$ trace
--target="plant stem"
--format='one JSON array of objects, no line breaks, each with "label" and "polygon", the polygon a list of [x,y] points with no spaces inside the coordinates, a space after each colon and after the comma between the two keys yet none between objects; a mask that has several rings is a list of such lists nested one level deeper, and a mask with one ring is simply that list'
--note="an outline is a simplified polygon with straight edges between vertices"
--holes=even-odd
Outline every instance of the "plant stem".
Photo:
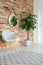
[{"label": "plant stem", "polygon": [[27,31],[27,40],[29,40],[29,31]]}]

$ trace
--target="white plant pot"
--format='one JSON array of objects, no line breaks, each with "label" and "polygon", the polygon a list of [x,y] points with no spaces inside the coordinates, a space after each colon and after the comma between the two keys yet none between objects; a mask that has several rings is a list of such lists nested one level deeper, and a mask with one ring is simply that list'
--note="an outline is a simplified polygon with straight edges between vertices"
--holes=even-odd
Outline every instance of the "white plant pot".
[{"label": "white plant pot", "polygon": [[25,42],[25,46],[31,46],[32,42],[31,40],[26,40]]}]

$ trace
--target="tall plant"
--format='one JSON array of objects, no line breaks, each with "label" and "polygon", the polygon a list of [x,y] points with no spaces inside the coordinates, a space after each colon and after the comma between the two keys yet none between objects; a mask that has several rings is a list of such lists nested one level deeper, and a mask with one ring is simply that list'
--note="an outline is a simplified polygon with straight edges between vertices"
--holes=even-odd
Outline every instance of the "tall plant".
[{"label": "tall plant", "polygon": [[34,13],[28,12],[30,13],[26,12],[28,13],[24,12],[23,12],[25,15],[25,17],[21,18],[20,22],[19,23],[19,27],[25,30],[26,32],[27,30],[27,40],[29,40],[29,32],[32,28],[34,30],[36,27],[35,23],[36,25],[36,15],[32,14]]}]

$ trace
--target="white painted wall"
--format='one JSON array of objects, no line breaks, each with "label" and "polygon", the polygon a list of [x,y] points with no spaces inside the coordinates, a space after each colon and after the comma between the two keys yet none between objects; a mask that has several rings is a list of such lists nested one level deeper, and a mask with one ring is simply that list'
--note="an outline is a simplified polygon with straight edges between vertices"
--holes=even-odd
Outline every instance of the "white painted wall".
[{"label": "white painted wall", "polygon": [[[34,10],[34,15],[35,13],[38,17],[38,10],[43,10],[43,0],[33,0],[33,4],[34,2],[33,6]],[[34,42],[37,43],[38,41],[38,24],[37,27],[34,31]],[[37,21],[38,23],[38,20]]]}]

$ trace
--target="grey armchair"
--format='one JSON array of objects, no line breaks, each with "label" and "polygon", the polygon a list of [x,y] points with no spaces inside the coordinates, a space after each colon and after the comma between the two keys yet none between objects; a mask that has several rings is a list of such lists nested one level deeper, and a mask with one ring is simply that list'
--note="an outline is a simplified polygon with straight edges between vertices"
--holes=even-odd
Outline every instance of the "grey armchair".
[{"label": "grey armchair", "polygon": [[2,30],[2,40],[5,41],[9,41],[7,42],[12,41],[18,41],[19,39],[18,40],[18,35],[17,34],[13,34],[11,31],[7,30]]}]

